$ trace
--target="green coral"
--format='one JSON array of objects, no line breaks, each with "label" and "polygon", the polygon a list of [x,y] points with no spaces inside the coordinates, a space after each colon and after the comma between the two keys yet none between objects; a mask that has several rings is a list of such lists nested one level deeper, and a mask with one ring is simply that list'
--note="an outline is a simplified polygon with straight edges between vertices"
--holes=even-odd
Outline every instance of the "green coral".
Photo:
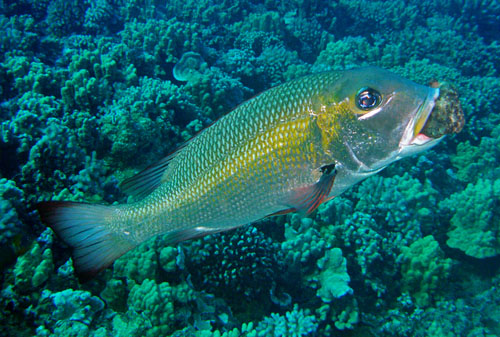
[{"label": "green coral", "polygon": [[[282,242],[281,247],[284,254],[286,263],[290,269],[297,271],[303,274],[310,272],[318,259],[324,255],[325,250],[328,246],[317,229],[318,225],[314,223],[312,219],[308,218],[301,218],[299,215],[295,214],[291,216],[290,223],[285,223],[285,241]],[[294,223],[297,228],[298,229],[294,229]]]},{"label": "green coral", "polygon": [[466,141],[457,145],[457,150],[455,155],[451,156],[451,162],[457,171],[457,178],[464,182],[469,182],[472,178],[476,179],[480,178],[487,179],[494,179],[500,176],[500,169],[498,163],[500,156],[500,144],[497,137],[483,137],[477,146],[471,144],[470,141]]},{"label": "green coral", "polygon": [[61,94],[67,110],[75,109],[82,110],[94,110],[105,102],[111,98],[112,93],[110,82],[118,82],[122,79],[120,73],[117,68],[117,62],[110,56],[106,54],[102,54],[97,50],[83,50],[78,54],[74,54],[69,65],[70,77],[65,83],[61,90]]},{"label": "green coral", "polygon": [[333,247],[341,247],[348,260],[359,272],[352,275],[354,282],[360,282],[366,285],[363,291],[369,290],[374,292],[379,302],[383,303],[385,294],[390,293],[396,286],[392,281],[398,272],[399,266],[397,260],[400,248],[420,238],[423,232],[432,231],[438,218],[434,210],[438,194],[428,179],[423,183],[406,173],[401,176],[386,178],[380,175],[372,177],[364,181],[357,187],[320,208],[317,215],[319,223],[323,224],[321,231],[322,237],[327,239],[328,244]]},{"label": "green coral", "polygon": [[250,96],[251,90],[243,85],[240,81],[231,77],[217,68],[208,68],[201,77],[197,77],[195,81],[190,82],[185,86],[185,90],[191,94],[197,106],[201,108],[202,112],[205,117],[204,119],[215,120],[228,112],[232,108]]},{"label": "green coral", "polygon": [[178,255],[178,251],[176,247],[175,247],[167,246],[169,247],[164,247],[160,249],[159,256],[159,263],[162,269],[166,272],[175,272],[177,269],[176,259]]},{"label": "green coral", "polygon": [[149,78],[141,78],[138,86],[131,86],[124,90],[117,93],[118,97],[113,103],[104,109],[104,113],[98,123],[102,125],[101,134],[105,146],[102,150],[113,164],[120,166],[129,165],[134,166],[138,163],[147,163],[162,158],[167,152],[172,152],[181,141],[181,128],[200,115],[200,110],[193,103],[189,96],[184,93],[177,87],[171,83]]},{"label": "green coral", "polygon": [[127,282],[129,289],[136,284],[142,284],[147,279],[154,279],[158,272],[158,260],[157,253],[154,246],[151,241],[147,241],[126,254],[115,261],[113,269],[113,278],[118,279],[124,278]]},{"label": "green coral", "polygon": [[338,315],[334,316],[334,325],[338,330],[352,329],[360,322],[359,311],[356,300],[352,300],[351,302],[347,304],[343,310],[339,310],[340,312]]},{"label": "green coral", "polygon": [[91,334],[90,326],[93,322],[98,320],[98,316],[105,306],[102,300],[87,291],[68,289],[58,292],[52,292],[46,289],[42,294],[40,303],[43,303],[37,308],[40,315],[46,317],[45,321],[37,328],[37,336],[56,336],[60,337],[71,336],[76,336],[87,337]]},{"label": "green coral", "polygon": [[158,284],[153,280],[146,279],[140,284],[134,285],[130,292],[128,300],[129,310],[133,310],[139,313],[151,322],[152,328],[147,331],[146,336],[153,336],[164,335],[172,331],[174,319],[174,299],[173,290],[169,283],[165,282]]},{"label": "green coral", "polygon": [[39,287],[48,280],[54,269],[52,256],[52,252],[48,247],[43,247],[38,243],[35,242],[30,250],[20,257],[16,263],[14,269],[14,275],[15,279],[14,284],[19,291],[27,293]]},{"label": "green coral", "polygon": [[[84,169],[86,163],[91,163],[86,155],[84,150],[79,146],[73,130],[60,125],[58,121],[54,119],[49,119],[48,125],[45,131],[45,135],[38,140],[29,151],[29,155],[28,162],[22,168],[22,185],[25,190],[31,192],[30,197],[27,201],[31,202],[42,194],[51,195],[55,192],[60,192],[68,186],[71,188],[70,194],[74,194],[73,199],[83,198],[85,191],[81,191],[75,188],[79,178],[79,172]],[[85,189],[93,187],[91,186],[80,186]]]},{"label": "green coral", "polygon": [[51,1],[47,9],[47,14],[46,21],[49,31],[56,36],[60,37],[82,29],[84,22],[86,9],[88,5],[88,1],[68,0],[70,1],[61,0]]},{"label": "green coral", "polygon": [[265,74],[265,81],[268,86],[275,86],[284,82],[285,80],[285,76],[288,76],[287,80],[290,80],[293,76],[293,72],[287,72],[291,66],[297,67],[302,65],[307,68],[299,58],[297,53],[289,50],[281,46],[272,46],[264,49],[261,54],[257,57],[256,62],[258,69]]},{"label": "green coral", "polygon": [[63,77],[63,72],[31,58],[24,56],[8,56],[2,64],[7,70],[7,75],[12,77],[14,82],[13,86],[19,94],[22,94],[30,91],[47,96],[54,96],[56,97],[60,95],[59,90]]},{"label": "green coral", "polygon": [[96,330],[95,337],[99,336],[100,330],[104,330],[102,332],[104,336],[109,336],[109,335],[118,337],[141,336],[145,336],[148,330],[152,328],[151,324],[146,318],[139,314],[133,311],[130,311],[125,314],[118,314],[114,316],[111,325],[110,329],[101,328]]},{"label": "green coral", "polygon": [[114,32],[123,25],[122,18],[115,13],[121,9],[123,5],[120,1],[99,0],[95,1],[90,1],[89,6],[85,13],[85,20],[83,25],[86,31],[92,33],[105,33]]},{"label": "green coral", "polygon": [[250,337],[258,337],[257,332],[254,327],[252,322],[248,323],[242,323],[241,329],[235,328],[231,330],[221,332],[220,330],[202,329],[195,329],[194,327],[190,326],[182,330],[179,330],[170,336],[173,337],[183,337],[187,336],[192,337],[243,337],[241,336]]},{"label": "green coral", "polygon": [[[96,314],[104,308],[104,303],[97,297],[87,291],[67,289],[60,292],[52,293],[49,296],[55,309],[51,314],[51,319],[60,321],[62,320],[77,321],[86,324],[90,324]],[[46,296],[51,292],[47,292],[42,295]]]},{"label": "green coral", "polygon": [[498,205],[500,204],[500,179],[494,180],[480,178],[475,184],[470,183],[464,190],[456,193],[438,205],[451,213],[451,228],[447,233],[449,238],[446,243],[451,247],[460,249],[470,256],[478,258],[483,258],[495,256],[500,254],[500,214]]},{"label": "green coral", "polygon": [[450,274],[453,263],[451,259],[445,258],[444,254],[439,245],[431,234],[414,242],[408,247],[402,247],[400,256],[402,280],[402,291],[408,291],[415,298],[416,302],[419,306],[426,306],[430,305],[444,288],[445,283]]},{"label": "green coral", "polygon": [[[29,239],[41,230],[31,206],[40,199],[121,202],[125,197],[117,191],[116,170],[131,171],[161,158],[236,105],[271,86],[310,72],[364,65],[382,65],[422,84],[432,80],[449,81],[457,87],[468,120],[463,132],[447,139],[425,155],[389,166],[383,173],[355,187],[306,218],[291,216],[264,220],[257,233],[238,231],[183,245],[179,249],[154,242],[140,247],[118,260],[114,266],[80,289],[66,254],[42,237],[22,255],[4,266],[1,296],[0,335],[112,336],[151,335],[222,337],[284,335],[373,335],[388,336],[461,335],[497,335],[498,277],[489,277],[479,268],[464,268],[471,260],[449,249],[459,268],[449,268],[449,261],[437,244],[448,230],[448,245],[485,260],[474,262],[491,264],[499,253],[498,168],[500,130],[497,104],[500,99],[498,24],[500,6],[496,0],[383,1],[236,1],[216,2],[141,0],[51,1],[21,0],[2,3],[0,47],[0,223],[1,244],[26,249],[16,238]],[[172,75],[174,65],[185,52],[198,53],[206,62],[200,77],[188,84],[177,83]],[[349,266],[350,282],[342,281],[353,292],[337,298],[329,281],[333,268],[346,277],[345,264]],[[190,282],[205,293],[193,293]],[[105,309],[96,294],[106,301]]]},{"label": "green coral", "polygon": [[320,270],[321,270],[318,276],[319,287],[317,290],[317,295],[321,298],[323,302],[329,303],[334,300],[339,298],[347,294],[352,294],[353,290],[349,286],[350,277],[347,272],[346,260],[342,255],[342,250],[339,248],[334,248],[327,251],[324,257],[318,260],[317,264]]},{"label": "green coral", "polygon": [[113,278],[107,282],[105,288],[101,291],[100,296],[106,303],[109,307],[117,311],[126,311],[127,307],[127,302],[128,290],[126,281],[121,279],[117,279]]},{"label": "green coral", "polygon": [[[15,54],[32,56],[39,47],[44,45],[44,41],[51,40],[49,39],[45,40],[40,38],[39,30],[33,17],[33,13],[29,13],[32,15],[22,15],[7,17],[3,14],[0,18],[0,23],[4,34],[0,34],[0,60],[3,61],[4,57]],[[50,54],[52,52],[46,51]]]},{"label": "green coral", "polygon": [[256,329],[258,337],[299,337],[314,334],[317,329],[317,325],[316,318],[312,315],[310,315],[308,310],[301,309],[297,304],[294,304],[293,310],[286,312],[284,316],[274,313],[270,316],[266,317],[257,325]]},{"label": "green coral", "polygon": [[120,33],[123,45],[128,51],[126,56],[129,62],[134,64],[140,76],[147,75],[162,78],[172,78],[171,67],[167,64],[177,62],[184,52],[190,51],[197,52],[201,52],[202,45],[200,31],[202,31],[198,25],[179,21],[174,18],[167,20],[147,20],[147,22],[130,21],[126,23],[124,29]]},{"label": "green coral", "polygon": [[[414,237],[418,235],[421,227],[433,222],[435,218],[430,210],[434,208],[437,200],[438,192],[432,187],[432,182],[427,179],[423,183],[418,179],[406,172],[401,176],[394,176],[389,178],[385,178],[381,176],[375,176],[368,179],[361,184],[356,194],[359,199],[356,205],[355,209],[364,213],[369,214],[375,219],[377,223],[384,223],[389,228],[398,229],[403,223],[410,230],[404,234],[408,237],[412,236]],[[410,222],[413,226],[409,225]]]},{"label": "green coral", "polygon": [[348,37],[337,41],[329,42],[324,50],[322,50],[315,62],[312,71],[320,71],[333,69],[338,70],[371,64],[375,63],[380,58],[381,50],[372,44],[364,37]]},{"label": "green coral", "polygon": [[14,181],[3,178],[0,178],[0,244],[3,248],[3,254],[7,255],[6,247],[15,240],[15,237],[20,235],[27,229],[23,220],[27,219],[24,215],[26,212],[25,198],[23,190],[19,189],[16,185]]}]

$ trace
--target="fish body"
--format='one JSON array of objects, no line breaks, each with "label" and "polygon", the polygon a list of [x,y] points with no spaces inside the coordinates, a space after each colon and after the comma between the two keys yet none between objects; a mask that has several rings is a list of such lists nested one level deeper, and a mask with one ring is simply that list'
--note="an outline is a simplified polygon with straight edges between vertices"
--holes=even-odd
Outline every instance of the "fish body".
[{"label": "fish body", "polygon": [[[168,241],[175,242],[241,226],[270,215],[292,211],[308,213],[361,180],[378,172],[392,162],[431,147],[443,138],[440,134],[429,137],[421,133],[439,98],[439,89],[419,85],[382,69],[370,67],[351,70],[316,74],[294,80],[271,89],[242,104],[201,133],[172,155],[123,183],[125,191],[142,199],[134,203],[109,206],[62,202],[46,202],[39,205],[40,216],[74,249],[74,261],[76,269],[85,275],[91,275],[108,266],[118,257],[152,236],[166,233]],[[460,112],[441,111],[439,123],[445,123],[447,114],[459,116]]]}]

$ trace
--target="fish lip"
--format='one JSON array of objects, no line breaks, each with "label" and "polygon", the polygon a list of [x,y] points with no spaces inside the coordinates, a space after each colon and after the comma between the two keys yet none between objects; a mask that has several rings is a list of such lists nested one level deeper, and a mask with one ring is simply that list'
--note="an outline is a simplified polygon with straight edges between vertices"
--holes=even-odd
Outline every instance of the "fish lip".
[{"label": "fish lip", "polygon": [[401,149],[408,146],[414,145],[419,146],[424,145],[430,142],[442,139],[445,136],[438,138],[432,138],[420,133],[420,132],[424,127],[435,106],[436,101],[438,98],[440,93],[439,88],[428,88],[430,89],[425,100],[419,107],[415,115],[410,121],[406,127],[402,138],[400,142],[400,147]]}]

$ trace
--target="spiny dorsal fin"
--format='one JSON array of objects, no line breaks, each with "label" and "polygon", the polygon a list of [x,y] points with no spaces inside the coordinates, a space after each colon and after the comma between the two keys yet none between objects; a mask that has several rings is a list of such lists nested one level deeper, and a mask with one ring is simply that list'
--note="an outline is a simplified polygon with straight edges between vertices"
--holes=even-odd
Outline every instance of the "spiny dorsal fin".
[{"label": "spiny dorsal fin", "polygon": [[203,129],[196,135],[192,138],[186,141],[173,152],[164,158],[131,177],[126,179],[119,185],[123,192],[127,194],[140,199],[148,195],[159,186],[164,181],[163,176],[171,160],[183,149],[207,129]]},{"label": "spiny dorsal fin", "polygon": [[124,180],[120,185],[120,187],[125,193],[138,198],[142,198],[148,195],[162,183],[162,178],[165,171],[168,165],[171,160],[175,155],[177,151],[175,153],[164,158],[158,162],[148,167],[142,171],[131,177]]}]

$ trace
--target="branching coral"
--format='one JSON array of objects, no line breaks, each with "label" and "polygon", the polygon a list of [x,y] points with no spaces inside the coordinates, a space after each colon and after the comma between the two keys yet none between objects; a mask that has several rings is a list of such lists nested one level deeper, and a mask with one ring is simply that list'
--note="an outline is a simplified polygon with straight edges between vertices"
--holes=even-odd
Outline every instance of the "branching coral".
[{"label": "branching coral", "polygon": [[347,272],[346,261],[342,256],[342,251],[338,248],[333,248],[327,252],[323,258],[318,261],[318,266],[321,271],[318,277],[320,286],[316,294],[325,302],[330,303],[334,298],[339,298],[347,294],[352,293],[352,289],[348,285],[350,278]]},{"label": "branching coral", "polygon": [[117,98],[112,105],[108,105],[104,110],[104,115],[100,118],[99,123],[102,127],[101,131],[105,147],[100,150],[106,152],[109,159],[116,165],[122,166],[127,165],[133,166],[138,163],[146,164],[161,159],[165,154],[173,151],[181,141],[181,127],[186,125],[190,120],[200,117],[200,110],[192,103],[192,99],[172,83],[146,78],[141,78],[139,85],[130,87],[117,93]]},{"label": "branching coral", "polygon": [[81,31],[85,17],[85,11],[88,5],[87,1],[70,0],[72,1],[54,1],[50,3],[47,9],[47,14],[46,21],[50,32],[57,36],[62,36],[67,35],[76,31],[77,32]]},{"label": "branching coral", "polygon": [[73,55],[69,66],[70,76],[61,90],[61,94],[64,102],[67,109],[90,110],[94,110],[106,101],[110,99],[113,93],[109,85],[110,81],[119,81],[122,75],[118,72],[116,61],[111,58],[101,54],[97,51],[82,50],[81,54]]},{"label": "branching coral", "polygon": [[443,252],[440,248],[438,242],[430,235],[413,242],[409,247],[403,247],[399,258],[402,265],[401,270],[402,276],[402,290],[407,291],[415,297],[416,303],[420,306],[426,306],[432,303],[435,299],[438,293],[444,289],[444,283],[449,276],[452,265],[452,260],[445,257]]},{"label": "branching coral", "polygon": [[204,72],[203,76],[197,78],[197,80],[187,84],[185,87],[186,91],[190,93],[194,99],[195,103],[202,109],[203,119],[216,120],[249,97],[252,92],[249,88],[245,87],[240,81],[231,77],[217,68],[213,67]]},{"label": "branching coral", "polygon": [[14,284],[17,290],[26,294],[36,289],[49,279],[54,268],[51,249],[48,247],[44,247],[39,243],[35,243],[30,250],[18,259],[14,268],[14,276],[15,280]]},{"label": "branching coral", "polygon": [[160,333],[165,334],[169,332],[174,319],[174,308],[172,288],[169,284],[165,282],[160,284],[155,283],[155,281],[146,279],[140,284],[135,285],[131,290],[128,300],[130,310],[134,310],[150,320],[151,324],[154,328],[149,330],[147,334],[149,336],[154,336]]},{"label": "branching coral", "polygon": [[264,319],[256,326],[257,336],[262,337],[266,336],[276,337],[280,336],[287,337],[299,337],[314,334],[316,331],[318,325],[314,316],[309,314],[308,311],[299,308],[298,304],[295,304],[292,311],[286,312],[284,316],[274,313]]},{"label": "branching coral", "polygon": [[25,200],[23,191],[17,187],[14,181],[3,178],[0,178],[0,244],[3,246],[13,242],[16,236],[20,236],[26,229],[23,219],[26,212]]},{"label": "branching coral", "polygon": [[281,244],[281,248],[285,257],[285,261],[289,269],[296,271],[301,274],[309,273],[313,268],[314,270],[315,262],[324,255],[326,247],[328,247],[325,241],[320,235],[312,219],[306,218],[299,219],[295,215],[291,217],[291,223],[293,223],[297,222],[299,225],[296,231],[290,222],[285,224],[285,240]]},{"label": "branching coral", "polygon": [[70,185],[69,181],[76,182],[73,178],[84,167],[85,159],[85,153],[76,143],[76,139],[72,130],[62,126],[54,120],[51,120],[46,130],[46,134],[31,148],[28,163],[22,168],[23,180],[26,189],[36,193],[36,189],[54,192]]},{"label": "branching coral", "polygon": [[146,279],[141,284],[137,284],[132,287],[128,298],[129,312],[136,312],[150,322],[152,328],[147,330],[146,336],[152,336],[165,335],[173,330],[175,319],[179,320],[184,311],[175,312],[174,305],[177,303],[185,305],[194,299],[194,294],[187,284],[183,284],[176,286],[171,286],[168,282],[157,283],[153,280]]},{"label": "branching coral", "polygon": [[468,184],[466,188],[462,191],[454,194],[449,198],[441,202],[439,206],[450,212],[452,226],[448,234],[449,238],[446,243],[451,247],[460,249],[470,256],[478,258],[482,258],[494,256],[500,254],[500,214],[499,210],[500,200],[500,180],[479,179],[475,184]]},{"label": "branching coral", "polygon": [[59,90],[63,76],[62,77],[63,72],[55,69],[41,62],[29,58],[25,56],[9,56],[1,65],[7,68],[7,73],[13,80],[12,87],[15,88],[20,95],[32,91],[37,94],[40,94],[44,96],[60,96]]},{"label": "branching coral", "polygon": [[381,49],[377,46],[375,46],[363,37],[346,37],[344,39],[328,43],[325,49],[321,51],[312,68],[313,71],[322,71],[332,69],[337,70],[366,65],[376,62],[380,57]]},{"label": "branching coral", "polygon": [[282,275],[284,268],[279,252],[279,245],[273,242],[254,227],[246,227],[224,235],[214,235],[192,243],[187,249],[186,258],[186,266],[192,275],[194,284],[203,289],[208,289],[229,299],[236,294],[245,294],[249,299],[262,298],[269,300],[269,291]]},{"label": "branching coral", "polygon": [[180,22],[175,19],[169,20],[148,20],[144,23],[132,21],[126,23],[123,31],[120,32],[122,42],[127,50],[128,61],[135,65],[139,75],[146,75],[163,78],[172,78],[171,68],[168,64],[175,63],[179,60],[183,53],[188,51],[201,52],[202,45],[199,26],[195,24]]},{"label": "branching coral", "polygon": [[[422,156],[392,165],[379,175],[360,184],[305,218],[299,215],[267,219],[259,231],[249,227],[178,246],[163,246],[161,238],[131,251],[93,282],[80,286],[65,252],[47,241],[49,230],[29,248],[19,245],[17,261],[4,266],[0,296],[0,335],[110,336],[159,335],[207,337],[337,335],[339,330],[354,329],[341,334],[398,336],[451,335],[498,335],[496,278],[486,276],[476,263],[493,263],[500,252],[498,206],[500,202],[498,104],[500,97],[498,28],[500,8],[497,0],[381,1],[251,1],[69,0],[18,0],[1,4],[0,31],[0,244],[9,248],[39,229],[30,207],[40,199],[123,202],[114,173],[120,176],[158,160],[238,104],[269,87],[310,72],[366,65],[380,65],[424,85],[431,80],[450,81],[457,89],[468,120],[465,129]],[[185,53],[195,53],[205,61],[197,76],[182,84],[174,79],[173,68]],[[459,251],[444,249],[455,261],[451,262],[438,245],[444,243],[482,261],[466,258]],[[191,284],[204,293],[194,293]]]}]

